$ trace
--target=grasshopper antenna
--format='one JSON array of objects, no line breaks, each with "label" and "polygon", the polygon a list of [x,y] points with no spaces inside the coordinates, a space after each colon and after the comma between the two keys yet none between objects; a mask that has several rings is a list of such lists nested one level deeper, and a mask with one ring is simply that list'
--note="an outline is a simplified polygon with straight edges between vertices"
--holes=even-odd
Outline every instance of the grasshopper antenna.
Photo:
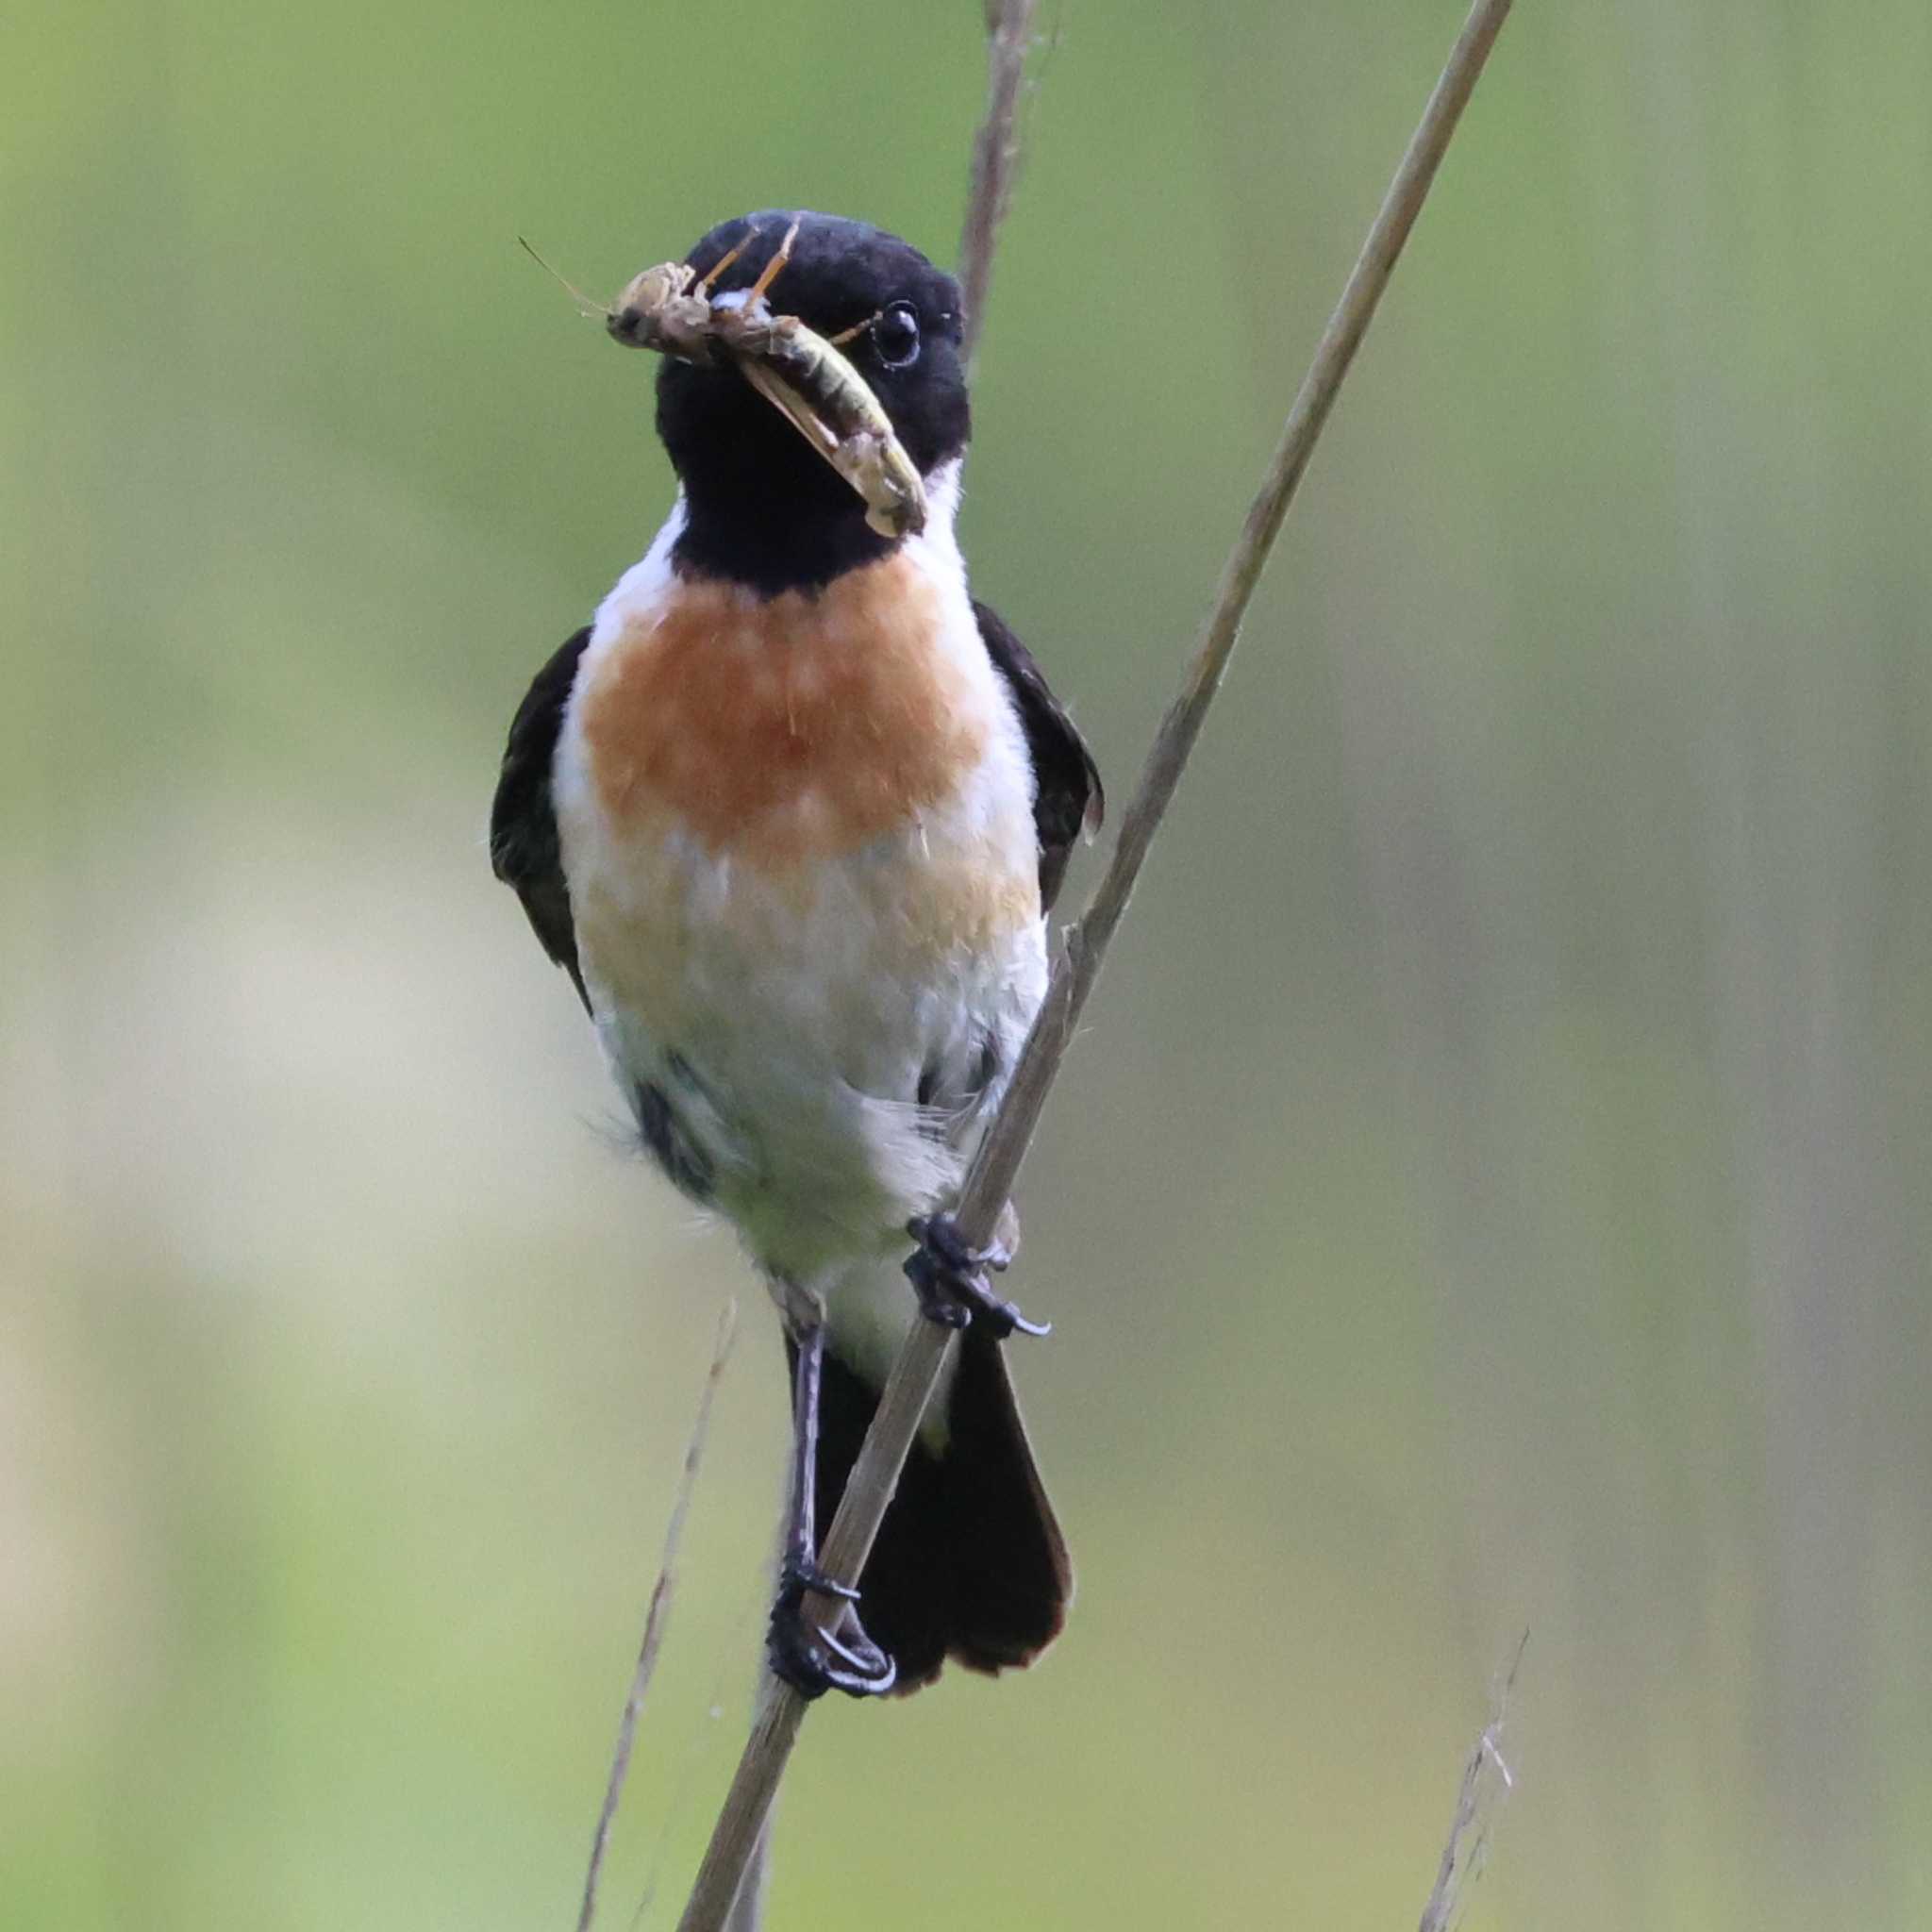
[{"label": "grasshopper antenna", "polygon": [[597,303],[588,296],[541,256],[525,237],[519,235],[517,239],[520,245],[530,258],[560,285],[572,298],[580,314],[608,320],[612,312],[608,305]]}]

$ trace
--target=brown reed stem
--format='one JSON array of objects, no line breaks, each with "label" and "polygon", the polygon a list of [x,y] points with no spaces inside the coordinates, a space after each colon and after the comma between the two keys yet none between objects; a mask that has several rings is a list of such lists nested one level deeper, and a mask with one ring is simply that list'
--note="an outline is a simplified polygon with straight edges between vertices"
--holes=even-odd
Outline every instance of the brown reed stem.
[{"label": "brown reed stem", "polygon": [[988,43],[988,105],[974,143],[968,201],[960,240],[958,275],[963,294],[963,354],[969,369],[984,322],[998,231],[1008,207],[1019,157],[1018,114],[1038,0],[988,0],[986,14]]},{"label": "brown reed stem", "polygon": [[[1282,435],[1225,564],[1181,686],[1157,733],[1105,873],[1083,917],[1066,931],[1048,991],[1008,1088],[969,1171],[956,1215],[960,1233],[974,1248],[989,1245],[1090,992],[1229,662],[1248,605],[1339,392],[1512,2],[1475,0],[1414,132],[1288,414]],[[953,1331],[930,1323],[913,1323],[820,1554],[821,1565],[835,1580],[858,1579],[954,1340]],[[717,1932],[734,1897],[783,1774],[807,1707],[800,1693],[771,1678],[678,1930]],[[807,1614],[830,1627],[841,1609],[835,1599],[809,1596]]]},{"label": "brown reed stem", "polygon": [[577,1923],[577,1932],[591,1932],[608,1839],[627,1774],[637,1729],[662,1643],[673,1597],[676,1558],[707,1439],[715,1394],[734,1344],[739,1308],[734,1298],[722,1310],[711,1357],[686,1446],[665,1535],[659,1569],[650,1597],[639,1656],[621,1721],[605,1796],[593,1836]]}]

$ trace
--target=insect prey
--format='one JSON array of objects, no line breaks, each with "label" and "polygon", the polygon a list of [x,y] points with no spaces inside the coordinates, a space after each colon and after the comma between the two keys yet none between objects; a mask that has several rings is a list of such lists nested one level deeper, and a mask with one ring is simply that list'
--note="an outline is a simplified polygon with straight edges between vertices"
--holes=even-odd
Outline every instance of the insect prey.
[{"label": "insect prey", "polygon": [[616,341],[711,367],[726,356],[865,502],[867,524],[881,534],[898,539],[923,529],[926,512],[923,480],[897,438],[890,418],[862,375],[838,346],[872,325],[872,317],[832,341],[808,328],[798,317],[774,313],[767,293],[787,262],[798,228],[794,223],[742,298],[712,298],[711,287],[756,236],[755,230],[700,277],[687,262],[669,262],[646,269],[633,278],[606,313],[608,331]]}]

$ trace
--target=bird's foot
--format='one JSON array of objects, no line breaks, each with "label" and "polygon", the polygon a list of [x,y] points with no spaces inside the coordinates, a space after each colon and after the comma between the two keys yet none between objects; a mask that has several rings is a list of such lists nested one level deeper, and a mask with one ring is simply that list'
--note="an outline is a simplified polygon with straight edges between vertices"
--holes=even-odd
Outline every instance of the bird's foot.
[{"label": "bird's foot", "polygon": [[992,1293],[985,1271],[1003,1271],[1012,1259],[1012,1248],[997,1239],[986,1251],[974,1251],[965,1241],[950,1213],[913,1218],[907,1231],[918,1245],[904,1266],[925,1317],[947,1326],[962,1328],[976,1319],[985,1324],[996,1340],[1004,1341],[1016,1331],[1039,1338],[1051,1333],[1051,1324],[1031,1323],[1014,1304]]},{"label": "bird's foot", "polygon": [[821,1568],[811,1557],[794,1549],[788,1552],[783,1559],[780,1577],[780,1595],[790,1591],[820,1593],[856,1604],[861,1595],[859,1590],[834,1577]]},{"label": "bird's foot", "polygon": [[774,1673],[810,1700],[834,1688],[853,1697],[879,1696],[891,1690],[896,1679],[896,1663],[864,1632],[854,1610],[843,1609],[835,1634],[806,1617],[805,1601],[808,1592],[823,1592],[840,1598],[846,1606],[857,1602],[859,1591],[825,1575],[815,1564],[788,1557],[781,1572],[780,1586],[768,1624],[767,1651]]}]

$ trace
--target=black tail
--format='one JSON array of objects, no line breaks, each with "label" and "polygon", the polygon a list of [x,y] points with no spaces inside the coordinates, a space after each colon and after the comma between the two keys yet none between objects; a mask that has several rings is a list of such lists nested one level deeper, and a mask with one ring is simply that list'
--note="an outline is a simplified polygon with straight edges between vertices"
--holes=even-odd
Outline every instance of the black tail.
[{"label": "black tail", "polygon": [[[936,1457],[921,1431],[861,1579],[860,1615],[868,1633],[896,1659],[900,1695],[935,1680],[948,1657],[988,1674],[1028,1664],[1058,1636],[1072,1594],[1072,1573],[1064,1542],[1038,1474],[999,1344],[969,1328],[961,1338],[951,1391],[945,1453]],[[816,1497],[819,1532],[827,1530],[875,1408],[878,1392],[828,1348],[824,1366]]]}]

